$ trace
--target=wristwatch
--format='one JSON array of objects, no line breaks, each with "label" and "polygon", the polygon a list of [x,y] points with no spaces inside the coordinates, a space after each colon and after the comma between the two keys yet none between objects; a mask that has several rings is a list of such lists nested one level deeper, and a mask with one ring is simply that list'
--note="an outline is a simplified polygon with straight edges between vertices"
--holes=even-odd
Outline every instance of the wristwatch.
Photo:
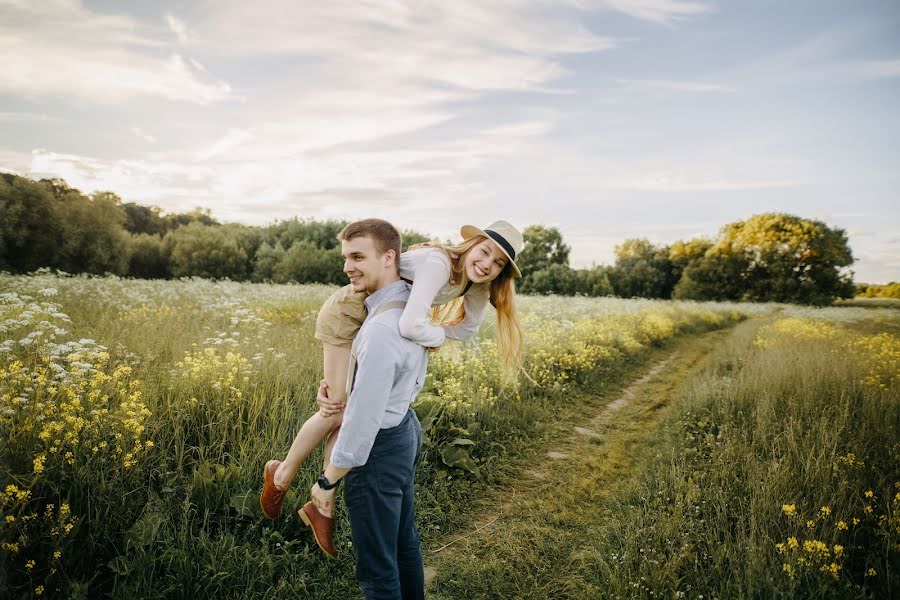
[{"label": "wristwatch", "polygon": [[320,488],[324,490],[331,490],[337,487],[340,481],[332,483],[326,477],[324,472],[322,472],[317,479],[317,483]]}]

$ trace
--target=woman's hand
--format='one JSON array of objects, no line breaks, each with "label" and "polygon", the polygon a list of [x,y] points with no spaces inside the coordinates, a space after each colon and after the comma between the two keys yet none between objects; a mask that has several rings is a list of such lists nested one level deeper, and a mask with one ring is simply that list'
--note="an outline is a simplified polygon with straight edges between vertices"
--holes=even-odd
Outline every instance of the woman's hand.
[{"label": "woman's hand", "polygon": [[345,404],[331,400],[329,396],[327,383],[325,379],[321,380],[316,400],[320,408],[319,412],[324,417],[329,417],[339,413],[344,410]]}]

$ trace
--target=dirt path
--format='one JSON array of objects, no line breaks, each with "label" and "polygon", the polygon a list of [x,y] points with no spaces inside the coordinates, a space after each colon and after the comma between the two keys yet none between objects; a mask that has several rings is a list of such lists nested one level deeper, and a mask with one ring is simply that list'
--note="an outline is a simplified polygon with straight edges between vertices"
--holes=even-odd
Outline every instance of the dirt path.
[{"label": "dirt path", "polygon": [[573,427],[570,434],[552,440],[521,465],[520,478],[490,491],[479,509],[473,510],[472,525],[425,550],[426,580],[430,584],[429,597],[438,599],[496,597],[500,589],[505,597],[580,597],[577,588],[579,557],[579,536],[584,536],[589,523],[599,518],[588,499],[604,493],[604,484],[627,475],[640,457],[643,439],[650,435],[659,418],[660,410],[668,404],[677,388],[698,366],[708,354],[730,334],[731,330],[720,330],[681,340],[642,370],[641,375],[623,389],[588,400],[596,410]]}]

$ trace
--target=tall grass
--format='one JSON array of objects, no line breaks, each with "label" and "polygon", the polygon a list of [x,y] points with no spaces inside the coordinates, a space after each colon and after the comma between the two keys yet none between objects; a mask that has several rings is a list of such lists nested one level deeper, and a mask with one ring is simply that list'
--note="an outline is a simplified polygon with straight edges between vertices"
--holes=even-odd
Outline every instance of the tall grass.
[{"label": "tall grass", "polygon": [[[315,454],[299,473],[286,504],[285,517],[272,522],[261,517],[258,506],[261,467],[267,459],[284,454],[298,426],[314,409],[314,394],[321,370],[321,350],[312,336],[316,311],[332,289],[321,286],[276,286],[201,281],[149,282],[104,278],[0,275],[0,498],[2,502],[0,591],[16,595],[69,595],[75,597],[281,597],[345,598],[357,595],[348,524],[342,516],[336,525],[340,560],[325,560],[291,509],[303,501],[318,472],[322,456]],[[680,334],[728,325],[747,313],[770,307],[611,300],[524,299],[523,307],[529,356],[518,387],[503,386],[490,322],[477,340],[444,349],[432,362],[425,392],[417,408],[428,431],[426,453],[417,483],[419,522],[426,544],[457,522],[461,506],[507,467],[508,461],[551,427],[560,402],[577,387],[621,376],[653,348]]]},{"label": "tall grass", "polygon": [[852,326],[816,319],[787,317],[759,329],[751,322],[717,352],[708,369],[685,388],[658,432],[635,484],[608,504],[613,516],[603,522],[586,571],[592,582],[613,597],[645,596],[708,597],[834,597],[896,597],[900,583],[900,355],[900,338],[884,332],[881,323],[856,321]]}]

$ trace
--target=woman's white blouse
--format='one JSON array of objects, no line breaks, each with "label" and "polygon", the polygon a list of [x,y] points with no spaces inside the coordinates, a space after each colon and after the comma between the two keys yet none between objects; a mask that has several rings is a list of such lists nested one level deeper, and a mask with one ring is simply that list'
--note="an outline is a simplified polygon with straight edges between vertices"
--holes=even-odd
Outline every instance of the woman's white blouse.
[{"label": "woman's white blouse", "polygon": [[489,300],[489,284],[473,284],[464,296],[465,318],[460,324],[441,326],[430,323],[432,306],[445,304],[459,295],[459,287],[449,282],[451,273],[450,260],[441,250],[434,248],[420,248],[401,254],[399,267],[400,277],[413,282],[409,298],[399,321],[400,335],[427,347],[438,347],[447,339],[461,340],[470,338],[477,333],[484,319]]}]

